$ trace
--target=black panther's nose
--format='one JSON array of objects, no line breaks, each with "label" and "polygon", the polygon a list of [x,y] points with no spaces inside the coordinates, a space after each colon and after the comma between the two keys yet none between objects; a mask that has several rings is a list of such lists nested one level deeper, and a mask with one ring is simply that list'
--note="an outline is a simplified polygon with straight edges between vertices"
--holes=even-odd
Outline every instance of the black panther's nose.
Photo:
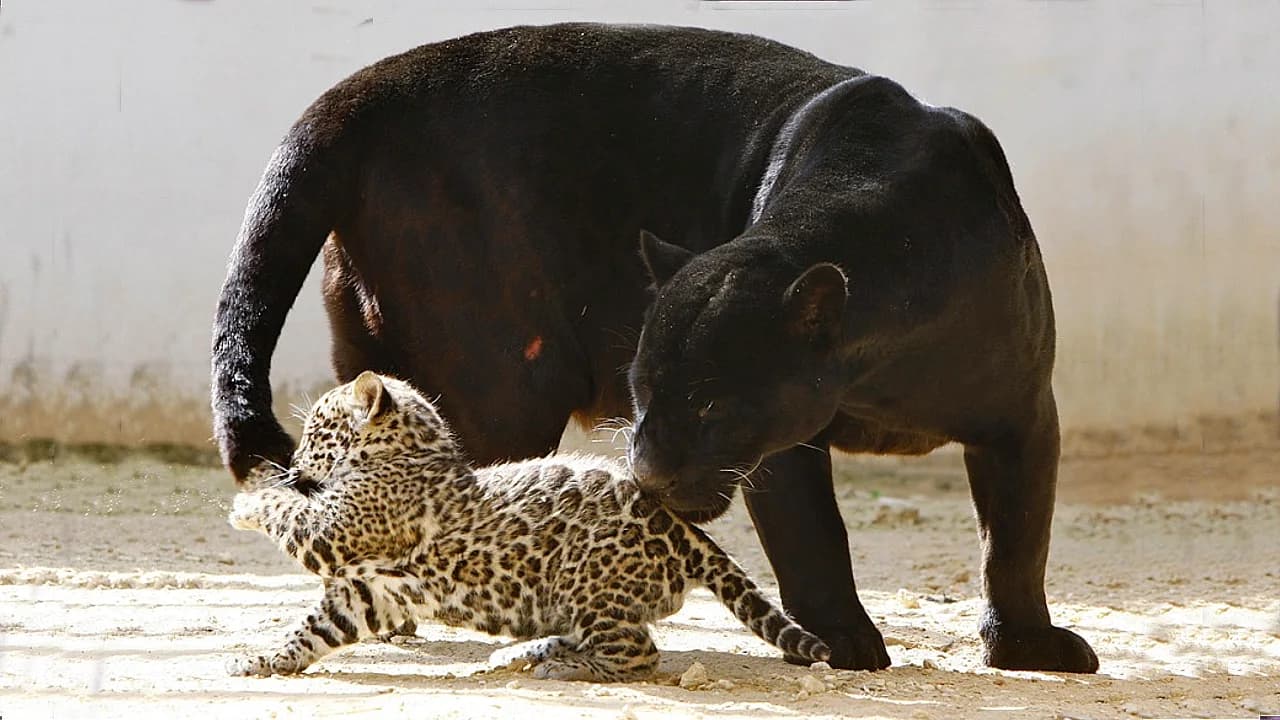
[{"label": "black panther's nose", "polygon": [[633,473],[641,490],[646,493],[657,494],[665,493],[675,486],[677,477],[675,473],[659,471],[644,455],[640,455],[632,458],[631,464]]},{"label": "black panther's nose", "polygon": [[669,491],[676,485],[678,475],[669,465],[657,461],[652,444],[645,427],[641,426],[633,437],[629,452],[631,469],[643,493],[663,494]]}]

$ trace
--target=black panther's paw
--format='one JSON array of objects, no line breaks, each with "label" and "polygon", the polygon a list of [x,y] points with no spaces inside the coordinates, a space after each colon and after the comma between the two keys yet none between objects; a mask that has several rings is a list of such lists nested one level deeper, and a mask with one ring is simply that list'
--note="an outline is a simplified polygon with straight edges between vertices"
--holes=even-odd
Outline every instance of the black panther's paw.
[{"label": "black panther's paw", "polygon": [[1080,636],[1068,630],[1054,626],[1025,628],[998,624],[983,627],[982,636],[986,647],[984,660],[988,666],[1010,670],[1032,670],[1079,673],[1095,673],[1100,666],[1096,655],[1088,643]]},{"label": "black panther's paw", "polygon": [[[803,626],[823,639],[831,649],[831,657],[828,662],[833,668],[857,670],[879,670],[888,668],[891,663],[882,635],[873,625],[869,624],[864,626],[829,628]],[[812,662],[794,655],[786,655],[785,660],[791,664],[808,665]]]}]

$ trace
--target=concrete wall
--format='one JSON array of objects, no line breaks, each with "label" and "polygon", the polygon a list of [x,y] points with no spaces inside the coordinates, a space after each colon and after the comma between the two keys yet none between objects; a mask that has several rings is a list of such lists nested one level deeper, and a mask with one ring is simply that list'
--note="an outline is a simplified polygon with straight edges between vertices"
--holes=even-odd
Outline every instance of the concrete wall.
[{"label": "concrete wall", "polygon": [[[554,9],[537,0],[463,3],[374,1],[7,0],[0,9],[0,441],[35,437],[114,442],[204,442],[209,436],[206,411],[209,326],[225,263],[247,200],[276,141],[305,106],[331,84],[371,61],[418,44],[495,26],[580,19],[679,23],[759,33],[897,79],[930,102],[960,106],[982,117],[1000,136],[1047,260],[1059,315],[1060,357],[1056,381],[1067,427],[1192,426],[1200,415],[1244,415],[1274,408],[1278,393],[1277,300],[1280,295],[1280,86],[1280,3],[1224,0],[1140,2],[649,2],[641,9],[571,0]],[[328,383],[327,336],[313,276],[289,320],[273,370],[278,393],[287,401]]]}]

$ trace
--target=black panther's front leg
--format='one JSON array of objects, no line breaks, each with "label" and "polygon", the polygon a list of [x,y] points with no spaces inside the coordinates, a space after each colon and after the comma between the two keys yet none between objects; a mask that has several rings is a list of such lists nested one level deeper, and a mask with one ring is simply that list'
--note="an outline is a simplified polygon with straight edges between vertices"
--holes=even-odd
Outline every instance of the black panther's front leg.
[{"label": "black panther's front leg", "polygon": [[980,629],[985,644],[987,665],[1006,669],[1059,671],[1091,673],[1098,669],[1098,658],[1085,640],[1073,632],[1051,625],[1044,589],[1059,453],[1059,428],[1052,392],[1046,389],[1024,418],[1017,418],[1018,429],[993,442],[966,445],[965,457],[983,549],[983,590],[988,604]]},{"label": "black panther's front leg", "polygon": [[[751,477],[754,488],[744,488],[746,504],[778,580],[785,609],[803,627],[821,637],[832,649],[831,666],[849,669],[884,669],[891,663],[882,637],[857,597],[848,548],[847,533],[834,496],[830,455],[826,442],[814,441],[808,446],[799,446],[767,458]],[[806,662],[788,656],[788,662]]]}]

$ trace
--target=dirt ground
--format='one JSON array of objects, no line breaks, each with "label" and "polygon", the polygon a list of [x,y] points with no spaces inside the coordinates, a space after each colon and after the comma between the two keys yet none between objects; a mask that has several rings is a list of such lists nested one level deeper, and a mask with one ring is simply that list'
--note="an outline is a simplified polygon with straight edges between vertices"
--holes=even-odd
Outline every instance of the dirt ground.
[{"label": "dirt ground", "polygon": [[[415,639],[398,644],[367,643],[329,657],[300,678],[230,679],[222,669],[230,655],[271,649],[318,597],[318,584],[256,535],[235,532],[223,521],[232,489],[222,471],[139,459],[105,464],[84,459],[0,464],[0,716],[5,720],[130,717],[507,717],[530,716],[600,718],[980,717],[985,718],[1245,717],[1280,712],[1280,448],[1248,446],[1228,451],[1078,457],[1063,464],[1047,587],[1055,620],[1090,638],[1103,664],[1096,677],[997,671],[982,667],[975,630],[979,604],[977,544],[960,456],[946,449],[924,459],[842,459],[839,486],[862,597],[885,635],[894,667],[878,674],[787,666],[774,649],[753,638],[702,590],[655,632],[664,657],[658,675],[648,682],[609,686],[537,681],[509,672],[485,672],[484,659],[505,640],[426,624]],[[740,502],[711,531],[766,584],[774,582]]]}]

